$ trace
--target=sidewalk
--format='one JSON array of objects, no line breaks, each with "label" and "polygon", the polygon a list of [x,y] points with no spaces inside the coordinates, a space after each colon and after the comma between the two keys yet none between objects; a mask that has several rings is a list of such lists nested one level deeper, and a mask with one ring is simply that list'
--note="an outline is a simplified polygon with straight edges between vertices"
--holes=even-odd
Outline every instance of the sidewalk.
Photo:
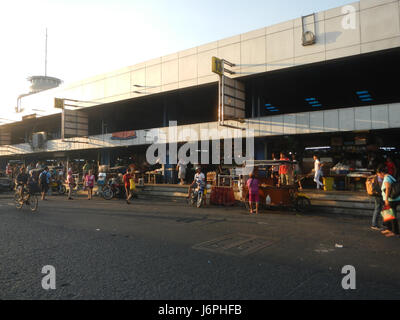
[{"label": "sidewalk", "polygon": [[[318,191],[310,189],[301,191],[310,198],[312,206],[312,213],[325,213],[368,217],[372,216],[374,205],[373,199],[364,193],[360,192],[334,191]],[[139,200],[152,201],[171,203],[186,204],[187,186],[175,185],[146,185],[142,187],[137,186],[138,190],[137,194]],[[87,197],[87,191],[82,190],[73,193],[73,198],[84,199]],[[5,192],[0,194],[0,199],[13,199],[15,192]],[[67,199],[67,194],[62,195],[53,194],[54,198]],[[101,199],[96,195],[97,187],[95,187],[93,193],[94,200]],[[232,208],[227,207],[212,205],[211,208]],[[237,200],[235,207],[239,207],[243,204]],[[289,209],[275,208],[276,211]]]}]

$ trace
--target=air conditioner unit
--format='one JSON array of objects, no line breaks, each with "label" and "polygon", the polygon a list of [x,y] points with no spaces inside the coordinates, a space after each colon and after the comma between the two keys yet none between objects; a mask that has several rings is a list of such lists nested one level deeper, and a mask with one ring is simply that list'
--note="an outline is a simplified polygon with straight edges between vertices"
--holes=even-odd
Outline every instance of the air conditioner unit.
[{"label": "air conditioner unit", "polygon": [[32,134],[32,148],[36,150],[37,149],[41,149],[45,147],[47,140],[47,133],[45,132],[38,132]]},{"label": "air conditioner unit", "polygon": [[302,44],[303,46],[307,46],[312,45],[316,43],[316,34],[315,17],[315,13],[312,14],[307,16],[303,16],[302,19]]}]

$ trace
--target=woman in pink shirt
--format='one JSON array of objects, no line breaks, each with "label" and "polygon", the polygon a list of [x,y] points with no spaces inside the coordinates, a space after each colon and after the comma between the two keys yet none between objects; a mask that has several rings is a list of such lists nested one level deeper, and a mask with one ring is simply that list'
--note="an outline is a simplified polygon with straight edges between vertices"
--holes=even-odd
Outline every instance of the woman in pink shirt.
[{"label": "woman in pink shirt", "polygon": [[69,188],[68,193],[68,200],[73,200],[72,195],[72,190],[74,189],[75,185],[75,180],[73,176],[72,170],[70,169],[68,170],[67,183]]},{"label": "woman in pink shirt", "polygon": [[256,214],[260,213],[259,212],[259,182],[255,177],[254,173],[250,173],[250,178],[251,179],[247,180],[247,187],[249,191],[249,198],[250,214],[253,214],[253,203],[257,204],[256,205]]},{"label": "woman in pink shirt", "polygon": [[90,200],[92,199],[93,191],[95,180],[95,176],[93,174],[92,170],[89,170],[89,173],[86,175],[85,180],[85,185],[88,191],[88,200]]}]

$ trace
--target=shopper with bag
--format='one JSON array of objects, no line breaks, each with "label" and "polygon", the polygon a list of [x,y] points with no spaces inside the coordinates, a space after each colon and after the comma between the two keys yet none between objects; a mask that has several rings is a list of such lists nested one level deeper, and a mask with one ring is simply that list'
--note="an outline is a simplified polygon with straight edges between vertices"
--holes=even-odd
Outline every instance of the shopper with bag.
[{"label": "shopper with bag", "polygon": [[393,194],[391,192],[397,182],[395,178],[389,174],[387,168],[383,165],[378,167],[377,174],[378,176],[383,179],[382,188],[382,196],[384,203],[384,207],[382,211],[382,216],[386,230],[381,232],[387,237],[392,237],[399,234],[399,227],[397,217],[397,208],[400,203],[400,194],[392,198]]},{"label": "shopper with bag", "polygon": [[123,180],[125,188],[126,196],[127,197],[126,200],[127,204],[130,204],[130,200],[132,197],[133,190],[135,187],[134,181],[131,174],[130,173],[130,169],[128,168],[125,175],[123,176]]},{"label": "shopper with bag", "polygon": [[374,200],[374,210],[372,220],[372,224],[371,228],[372,230],[381,231],[381,228],[378,222],[380,216],[384,205],[381,188],[383,183],[383,179],[377,175],[372,175],[374,176],[369,177],[366,182],[366,188],[368,195],[372,197]]}]

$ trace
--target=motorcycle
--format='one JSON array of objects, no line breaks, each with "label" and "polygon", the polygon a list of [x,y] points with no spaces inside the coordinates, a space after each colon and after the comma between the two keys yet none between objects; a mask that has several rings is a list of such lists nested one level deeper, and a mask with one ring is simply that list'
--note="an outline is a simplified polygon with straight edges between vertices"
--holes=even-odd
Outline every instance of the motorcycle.
[{"label": "motorcycle", "polygon": [[60,171],[62,174],[63,169],[62,167],[56,166],[49,166],[49,172],[51,173],[51,177],[49,185],[49,189],[51,190],[51,193],[55,193],[60,195],[64,195],[67,191],[65,184],[64,186],[62,175],[60,177]]},{"label": "motorcycle", "polygon": [[113,178],[107,184],[103,186],[101,193],[101,194],[105,200],[110,200],[114,198],[115,197],[119,198],[123,198],[125,195],[125,190],[124,185],[118,182],[117,179]]},{"label": "motorcycle", "polygon": [[52,193],[58,193],[59,195],[63,195],[65,194],[67,190],[65,186],[62,182],[61,180],[54,180],[50,182],[49,186],[51,190]]}]

